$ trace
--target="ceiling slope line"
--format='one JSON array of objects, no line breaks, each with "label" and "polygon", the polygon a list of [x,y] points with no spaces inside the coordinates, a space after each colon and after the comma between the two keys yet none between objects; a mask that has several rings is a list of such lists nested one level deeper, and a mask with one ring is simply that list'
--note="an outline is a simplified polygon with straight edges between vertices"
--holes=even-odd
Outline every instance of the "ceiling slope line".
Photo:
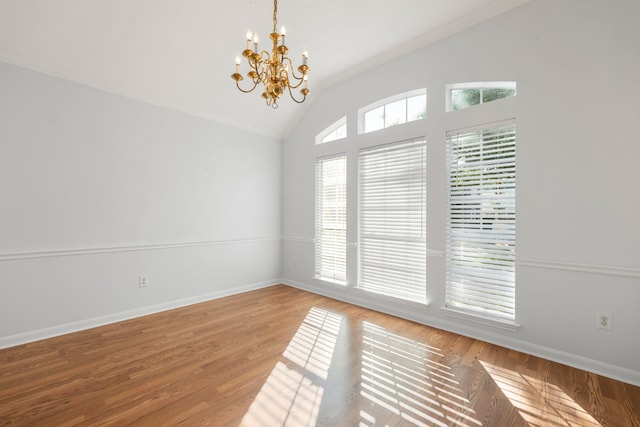
[{"label": "ceiling slope line", "polygon": [[3,51],[0,51],[0,61],[15,66],[94,89],[157,107],[162,108],[218,124],[230,127],[247,132],[277,140],[281,140],[281,135],[275,134],[262,129],[244,125],[221,117],[190,109],[177,104],[165,101],[140,94],[132,90],[107,84],[101,81],[84,76],[74,72],[56,67],[49,66],[26,58]]},{"label": "ceiling slope line", "polygon": [[324,79],[319,85],[322,88],[330,87],[371,69],[390,62],[398,58],[409,54],[424,47],[446,38],[466,29],[527,3],[532,0],[500,0],[473,12],[451,21],[435,29],[415,38],[408,42],[402,43],[344,71]]},{"label": "ceiling slope line", "polygon": [[[398,45],[356,65],[315,83],[313,100],[326,89],[355,77],[372,69],[414,52],[420,49],[501,14],[530,2],[532,0],[499,0],[489,5],[451,21],[410,41]],[[288,138],[304,115],[311,108],[313,101],[299,110],[290,122],[284,129],[282,135],[283,140]]]}]

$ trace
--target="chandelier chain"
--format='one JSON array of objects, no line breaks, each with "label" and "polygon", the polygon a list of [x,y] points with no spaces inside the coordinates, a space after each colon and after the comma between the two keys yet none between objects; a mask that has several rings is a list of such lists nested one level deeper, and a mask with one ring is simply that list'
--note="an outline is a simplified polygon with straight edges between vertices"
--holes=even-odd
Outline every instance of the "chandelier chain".
[{"label": "chandelier chain", "polygon": [[274,0],[274,4],[273,21],[273,33],[277,33],[277,0]]}]

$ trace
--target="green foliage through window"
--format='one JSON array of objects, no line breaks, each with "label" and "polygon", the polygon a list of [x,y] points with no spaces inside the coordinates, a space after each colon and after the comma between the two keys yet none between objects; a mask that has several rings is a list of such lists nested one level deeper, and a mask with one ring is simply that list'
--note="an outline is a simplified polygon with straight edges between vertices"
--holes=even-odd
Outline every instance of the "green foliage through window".
[{"label": "green foliage through window", "polygon": [[508,121],[482,129],[447,132],[447,193],[448,199],[447,216],[446,271],[446,307],[479,313],[486,317],[494,317],[515,320],[515,254],[516,212],[515,208],[516,184],[516,135],[515,122]]},{"label": "green foliage through window", "polygon": [[494,85],[490,83],[468,83],[457,85],[450,85],[450,111],[461,110],[472,106],[481,104],[516,95],[516,82],[500,82]]}]

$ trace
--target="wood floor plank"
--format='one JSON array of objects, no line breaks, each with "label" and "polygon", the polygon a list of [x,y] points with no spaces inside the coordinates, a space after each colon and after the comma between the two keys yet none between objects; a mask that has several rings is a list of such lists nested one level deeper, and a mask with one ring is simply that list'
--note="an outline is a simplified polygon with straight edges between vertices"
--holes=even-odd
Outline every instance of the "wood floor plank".
[{"label": "wood floor plank", "polygon": [[640,427],[640,388],[553,362],[281,285],[2,350],[0,350],[0,425],[71,426],[125,425],[242,426],[318,425],[323,426],[541,426]]}]

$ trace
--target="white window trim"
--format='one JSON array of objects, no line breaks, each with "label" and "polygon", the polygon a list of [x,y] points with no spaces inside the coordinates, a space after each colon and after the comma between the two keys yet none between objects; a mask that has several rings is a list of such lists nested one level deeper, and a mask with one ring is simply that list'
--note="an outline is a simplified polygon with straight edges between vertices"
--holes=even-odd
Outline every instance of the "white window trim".
[{"label": "white window trim", "polygon": [[446,315],[460,319],[473,322],[475,324],[480,324],[505,330],[512,332],[516,332],[519,331],[521,325],[514,320],[493,318],[489,318],[472,312],[466,311],[450,307],[444,306],[440,308]]},{"label": "white window trim", "polygon": [[[452,90],[461,89],[512,89],[517,90],[517,81],[494,81],[492,82],[469,82],[449,84],[445,85],[445,103],[446,101],[445,110],[447,112],[452,112]],[[483,105],[482,103],[477,105]]]},{"label": "white window trim", "polygon": [[358,129],[358,135],[365,134],[365,114],[375,109],[400,100],[410,98],[421,95],[426,95],[427,93],[426,88],[421,88],[397,94],[377,101],[359,109],[357,113]]},{"label": "white window trim", "polygon": [[[357,288],[362,291],[373,294],[386,296],[394,300],[402,300],[423,306],[428,304],[426,289],[426,150],[427,145],[425,136],[413,139],[384,144],[361,149],[358,155],[358,256],[357,266],[358,272]],[[374,162],[373,170],[384,175],[385,187],[389,182],[386,178],[386,173],[397,174],[397,166],[409,167],[417,160],[420,160],[420,176],[415,170],[408,173],[411,191],[419,190],[421,194],[422,210],[419,218],[406,223],[402,222],[403,231],[410,234],[405,235],[396,228],[401,223],[392,217],[399,212],[396,196],[384,203],[384,218],[392,218],[388,224],[386,219],[380,217],[380,197],[387,192],[383,189],[377,189],[369,196],[375,196],[374,211],[367,211],[363,206],[365,194],[362,187],[364,185],[362,165],[363,157],[370,153],[380,152],[392,158],[391,165],[386,164],[382,169],[380,159]],[[389,262],[387,255],[396,260],[399,257],[408,257],[409,263],[398,270],[401,276],[411,271],[411,275],[423,276],[420,282],[385,273],[381,275],[375,271]],[[400,286],[379,285],[387,282],[390,276],[411,287],[421,284],[424,295],[406,293],[405,296],[397,296],[402,293],[388,293],[388,290],[398,290]],[[396,153],[400,150],[412,150],[420,148],[424,154],[418,159],[414,155],[409,164],[399,161]],[[372,212],[376,217],[367,224],[375,233],[370,235],[371,246],[365,249],[363,233],[363,215],[370,216]],[[383,251],[384,257],[371,263],[365,262],[363,250],[376,252]],[[379,188],[382,176],[374,174],[367,178],[372,180],[366,183]],[[409,269],[418,258],[424,260],[423,271]],[[371,282],[364,282],[363,270],[365,266],[371,271],[370,276]],[[382,248],[388,245],[393,247],[404,241],[405,245],[400,249]],[[390,182],[394,186],[401,182],[406,185],[407,181],[404,177],[404,182],[395,179]],[[389,224],[397,232],[387,234]],[[414,180],[417,176],[421,181],[417,188]],[[397,205],[388,211],[387,203]],[[412,202],[411,213],[415,207]],[[407,249],[411,254],[406,254]]]},{"label": "white window trim", "polygon": [[333,132],[337,131],[340,127],[347,126],[347,119],[346,115],[341,118],[327,127],[315,136],[315,144],[317,145],[335,141],[346,139],[347,133],[345,130],[345,137],[340,138],[336,138],[328,141],[324,141],[325,138]]},{"label": "white window trim", "polygon": [[[316,158],[315,185],[315,211],[314,266],[314,279],[322,281],[344,286],[348,285],[347,284],[346,238],[348,217],[347,202],[347,175],[348,171],[347,162],[348,161],[346,153],[340,153],[335,155],[320,157]],[[344,277],[337,277],[335,268],[332,276],[322,274],[319,263],[320,257],[319,253],[321,242],[321,226],[322,220],[321,215],[322,203],[320,203],[321,191],[321,174],[318,168],[321,162],[333,160],[344,159],[344,207],[345,211],[344,216],[345,227],[344,246],[343,250],[344,252]]]},{"label": "white window trim", "polygon": [[[458,281],[450,282],[450,273],[457,275],[466,275],[470,273],[476,274],[477,272],[471,270],[467,270],[467,266],[461,268],[449,263],[450,235],[451,232],[450,213],[452,193],[450,191],[450,170],[453,166],[450,156],[450,138],[452,135],[459,134],[465,135],[480,132],[513,127],[515,133],[515,119],[508,120],[451,131],[447,131],[447,231],[445,256],[446,262],[446,274],[445,307],[450,310],[460,313],[466,313],[473,317],[478,317],[489,319],[493,322],[511,324],[515,324],[515,308],[516,301],[513,299],[513,317],[506,314],[506,311],[502,313],[486,311],[488,306],[483,306],[478,299],[476,308],[459,306],[458,304],[450,304],[449,289],[459,290],[467,285],[486,290],[493,286],[479,285],[489,277],[481,273],[480,277],[481,282],[477,283],[473,281],[464,286]],[[513,240],[515,246],[515,236],[508,233],[502,233],[498,232],[498,234],[482,233],[482,240],[477,240],[479,231],[472,227],[470,238],[477,243],[472,244],[472,250],[485,249],[489,250],[497,258],[504,260],[509,259],[508,251],[501,249],[498,253],[492,245],[490,249],[484,241],[490,237],[505,241]],[[472,196],[470,200],[465,193],[469,190],[462,188],[462,195],[458,195],[456,200],[458,203],[468,201],[470,203],[478,203],[477,197]],[[467,240],[469,231],[465,226],[464,237]],[[461,219],[459,212],[453,217],[457,220]],[[488,264],[483,263],[481,267],[486,270]],[[515,173],[515,154],[514,152],[513,167]],[[495,271],[503,272],[508,271],[503,269],[496,269]],[[492,273],[491,280],[495,278],[496,273]],[[461,231],[458,231],[454,234],[460,236]],[[514,258],[513,263],[514,270],[516,262]],[[515,282],[513,282],[513,288],[515,293]],[[495,164],[492,160],[489,165]],[[515,218],[512,225],[515,227]],[[462,244],[466,247],[466,242]]]}]

